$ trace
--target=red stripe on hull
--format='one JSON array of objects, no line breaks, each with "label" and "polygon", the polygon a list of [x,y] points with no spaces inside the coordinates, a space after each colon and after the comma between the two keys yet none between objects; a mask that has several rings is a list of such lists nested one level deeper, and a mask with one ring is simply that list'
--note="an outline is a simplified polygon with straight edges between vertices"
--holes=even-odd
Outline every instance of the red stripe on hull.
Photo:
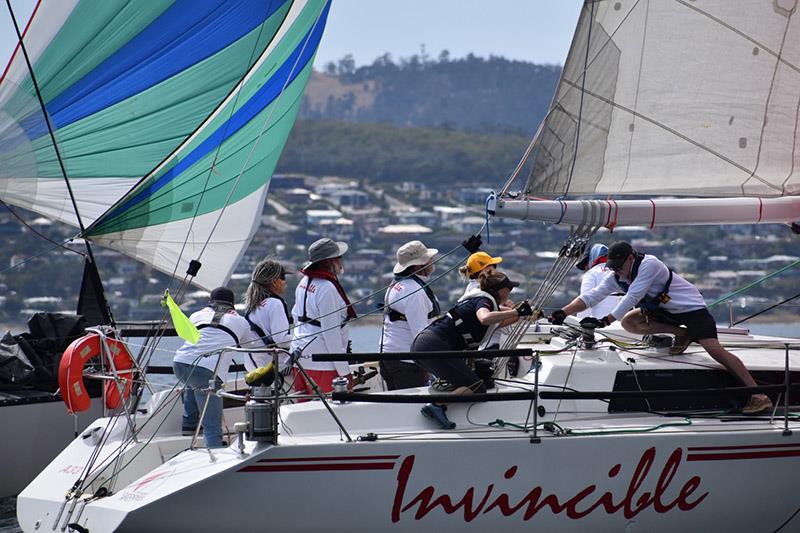
[{"label": "red stripe on hull", "polygon": [[735,450],[756,449],[783,448],[789,448],[793,447],[800,448],[800,442],[795,444],[782,444],[760,445],[727,446],[705,447],[693,447],[687,448],[687,452],[708,451]]},{"label": "red stripe on hull", "polygon": [[263,459],[259,461],[260,463],[283,462],[303,462],[326,461],[338,461],[371,460],[394,460],[399,458],[399,455],[382,455],[378,456],[350,456],[328,457],[304,458],[273,458]]},{"label": "red stripe on hull", "polygon": [[240,472],[296,472],[301,471],[305,472],[316,471],[344,471],[367,470],[392,470],[395,465],[394,461],[390,463],[354,463],[348,464],[344,463],[334,464],[296,465],[250,465],[238,471]]},{"label": "red stripe on hull", "polygon": [[710,454],[691,454],[687,456],[687,461],[707,461],[730,460],[762,459],[767,458],[800,457],[800,450],[785,450],[781,451],[750,452]]}]

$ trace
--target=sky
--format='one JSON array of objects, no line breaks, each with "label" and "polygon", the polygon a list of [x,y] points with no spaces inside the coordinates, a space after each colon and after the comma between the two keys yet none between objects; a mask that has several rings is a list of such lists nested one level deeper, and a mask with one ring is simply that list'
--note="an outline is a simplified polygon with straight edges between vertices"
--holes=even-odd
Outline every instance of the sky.
[{"label": "sky", "polygon": [[[316,61],[317,69],[350,53],[358,66],[370,63],[387,52],[395,59],[421,53],[423,45],[426,53],[435,59],[443,49],[448,49],[451,58],[460,58],[470,53],[484,57],[494,55],[538,63],[563,64],[583,0],[371,0],[334,0]],[[0,5],[0,73],[5,67],[17,41],[6,5],[3,1]],[[36,0],[12,0],[17,21],[23,28],[31,13]]]}]

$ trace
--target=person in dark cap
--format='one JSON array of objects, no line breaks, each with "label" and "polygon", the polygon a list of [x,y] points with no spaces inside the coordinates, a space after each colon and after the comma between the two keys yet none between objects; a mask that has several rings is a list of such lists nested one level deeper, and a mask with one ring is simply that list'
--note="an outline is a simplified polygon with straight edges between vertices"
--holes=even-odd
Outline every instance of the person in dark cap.
[{"label": "person in dark cap", "polygon": [[[353,381],[347,361],[331,362],[316,362],[311,360],[312,354],[337,353],[346,353],[348,346],[347,322],[357,316],[338,278],[345,271],[342,257],[348,250],[348,244],[322,237],[308,247],[308,261],[300,271],[303,275],[298,284],[295,293],[295,301],[292,311],[295,325],[291,347],[309,376],[324,393],[333,390],[332,380],[338,377],[346,377],[351,387]],[[306,380],[304,375],[295,369],[294,391],[313,395],[313,388]]]},{"label": "person in dark cap", "polygon": [[[524,301],[509,310],[500,308],[507,301],[511,292],[520,283],[512,281],[502,272],[483,272],[479,278],[479,287],[467,293],[444,315],[426,327],[413,341],[412,352],[427,352],[465,350],[476,350],[486,338],[490,337],[495,328],[513,324],[522,316],[532,316],[532,310],[528,302]],[[424,359],[424,354],[420,353],[417,363],[432,374],[447,381],[455,387],[454,394],[463,394],[486,391],[483,381],[472,371],[463,359]],[[453,429],[456,425],[447,418],[445,405],[429,403],[420,410],[423,415],[444,429]]]},{"label": "person in dark cap", "polygon": [[[587,292],[583,292],[568,305],[552,314],[550,318],[553,323],[562,323],[565,317],[595,305],[609,295],[620,291],[625,295],[608,315],[595,317],[598,328],[606,326],[619,319],[625,330],[641,335],[663,333],[673,334],[675,338],[671,354],[676,355],[682,353],[692,341],[698,342],[710,356],[722,365],[746,386],[755,387],[756,382],[738,357],[725,349],[718,341],[716,322],[708,310],[702,295],[695,286],[674,272],[654,256],[637,252],[628,242],[619,241],[610,245],[606,265],[610,271],[598,286]],[[772,401],[765,394],[754,394],[741,411],[745,414],[755,414],[772,409]]]},{"label": "person in dark cap", "polygon": [[[201,422],[205,444],[210,448],[223,446],[222,423],[222,399],[209,391],[209,384],[213,379],[220,385],[222,381],[214,372],[226,373],[233,359],[233,352],[219,353],[224,348],[246,346],[256,340],[246,320],[234,310],[234,294],[228,287],[218,287],[211,291],[208,304],[190,316],[190,320],[199,330],[200,338],[196,345],[186,341],[177,351],[173,360],[173,366],[176,377],[183,386],[183,410],[182,429],[185,434],[193,434]],[[207,399],[208,403],[202,421],[198,419]]]}]

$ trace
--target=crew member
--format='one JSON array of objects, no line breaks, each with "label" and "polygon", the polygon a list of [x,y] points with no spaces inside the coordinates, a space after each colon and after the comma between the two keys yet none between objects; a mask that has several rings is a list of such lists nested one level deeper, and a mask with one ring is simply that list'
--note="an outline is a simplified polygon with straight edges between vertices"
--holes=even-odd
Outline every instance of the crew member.
[{"label": "crew member", "polygon": [[223,348],[245,345],[255,340],[247,321],[234,310],[234,293],[226,287],[218,287],[212,291],[208,305],[190,316],[190,321],[199,329],[200,339],[196,344],[185,342],[177,351],[173,360],[173,366],[176,378],[184,385],[182,394],[184,411],[182,421],[183,434],[193,434],[197,428],[201,412],[208,399],[201,424],[206,446],[211,448],[224,446],[222,432],[222,399],[208,389],[212,379],[219,385],[223,382],[215,372],[226,373],[233,359],[233,352],[219,353]]},{"label": "crew member", "polygon": [[[400,247],[396,253],[397,261],[393,269],[394,281],[386,291],[384,317],[381,348],[381,352],[409,352],[414,338],[441,313],[439,303],[432,289],[427,285],[428,277],[434,272],[433,257],[438,253],[437,249],[426,247],[421,241],[411,241]],[[389,390],[426,386],[428,379],[427,372],[410,359],[401,361],[380,361],[380,370]]]},{"label": "crew member", "polygon": [[[718,340],[715,320],[709,312],[702,296],[695,286],[671,270],[654,256],[636,252],[628,242],[620,241],[610,245],[606,266],[614,273],[606,276],[598,287],[580,295],[568,305],[552,314],[550,318],[553,323],[562,323],[566,315],[575,313],[596,304],[609,295],[618,292],[625,294],[613,310],[597,320],[599,328],[612,323],[620,318],[624,330],[638,334],[672,333],[675,337],[671,353],[675,355],[682,353],[693,340],[700,343],[707,353],[747,386],[756,387],[756,382],[739,358],[722,347]],[[746,414],[755,414],[770,410],[773,404],[765,394],[754,394],[742,410]]]},{"label": "crew member", "polygon": [[[468,282],[464,293],[465,296],[472,291],[479,288],[478,278],[482,272],[494,272],[498,269],[496,265],[502,262],[502,257],[493,257],[484,251],[480,251],[471,254],[467,260],[466,264],[459,268],[459,273],[466,278]],[[500,328],[495,328],[491,335],[486,338],[478,349],[499,349],[504,331]],[[513,309],[513,302],[509,300],[502,305],[504,309]]]},{"label": "crew member", "polygon": [[[344,271],[343,255],[348,251],[348,245],[343,242],[336,242],[328,238],[321,238],[308,247],[308,261],[301,270],[302,275],[295,292],[295,302],[292,310],[295,326],[293,330],[292,352],[309,376],[324,393],[332,390],[332,380],[338,377],[346,377],[351,388],[353,381],[347,361],[329,362],[317,362],[310,359],[313,354],[335,353],[340,354],[348,351],[348,339],[347,322],[357,316],[338,278]],[[299,370],[294,368],[294,391],[312,395],[315,391]]]},{"label": "crew member", "polygon": [[[502,305],[507,302],[511,290],[520,284],[509,280],[506,275],[499,272],[484,272],[478,278],[479,286],[462,297],[456,305],[446,314],[429,325],[415,338],[412,347],[413,352],[453,351],[460,350],[476,350],[496,327],[513,324],[522,316],[532,316],[532,309],[526,300],[512,309],[501,309]],[[454,394],[465,394],[475,392],[485,392],[484,383],[469,367],[463,359],[423,359],[421,354],[417,361],[421,366],[439,378],[446,380],[455,387]],[[452,429],[456,425],[446,416],[446,406],[430,403],[421,408],[421,413],[444,429]]]},{"label": "crew member", "polygon": [[[250,283],[247,289],[244,301],[246,311],[244,317],[248,322],[254,334],[259,337],[265,346],[272,346],[289,350],[291,341],[291,325],[293,321],[283,297],[287,284],[287,273],[285,268],[276,260],[268,258],[259,262],[252,271]],[[269,365],[273,358],[267,353],[254,353],[249,357],[245,359],[245,366],[249,372],[257,367]],[[289,364],[289,356],[282,352],[279,358],[279,370],[284,370]]]},{"label": "crew member", "polygon": [[[576,264],[576,268],[584,272],[581,281],[580,294],[585,294],[599,285],[605,276],[611,273],[606,264],[608,253],[608,246],[599,243],[591,246],[586,255]],[[600,317],[608,315],[616,306],[620,296],[612,294],[593,306],[577,313],[578,318],[593,317]]]}]

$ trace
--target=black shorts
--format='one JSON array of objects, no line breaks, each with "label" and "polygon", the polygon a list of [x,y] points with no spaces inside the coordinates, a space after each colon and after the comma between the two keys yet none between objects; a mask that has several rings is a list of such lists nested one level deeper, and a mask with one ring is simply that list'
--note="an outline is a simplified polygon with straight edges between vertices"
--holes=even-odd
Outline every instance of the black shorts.
[{"label": "black shorts", "polygon": [[[437,377],[445,380],[457,387],[470,387],[475,392],[487,392],[483,380],[474,373],[463,359],[421,359],[425,356],[420,352],[417,362],[421,367]],[[453,346],[453,341],[427,327],[416,337],[412,345],[412,352],[452,351],[460,349]]]},{"label": "black shorts", "polygon": [[671,313],[661,309],[655,311],[648,314],[653,320],[681,325],[685,326],[692,340],[697,341],[705,339],[718,339],[716,321],[706,307],[698,310],[682,313]]},{"label": "black shorts", "polygon": [[380,361],[380,372],[386,383],[388,390],[393,390],[426,386],[428,382],[428,377],[426,371],[416,364],[403,361],[388,361]]}]

